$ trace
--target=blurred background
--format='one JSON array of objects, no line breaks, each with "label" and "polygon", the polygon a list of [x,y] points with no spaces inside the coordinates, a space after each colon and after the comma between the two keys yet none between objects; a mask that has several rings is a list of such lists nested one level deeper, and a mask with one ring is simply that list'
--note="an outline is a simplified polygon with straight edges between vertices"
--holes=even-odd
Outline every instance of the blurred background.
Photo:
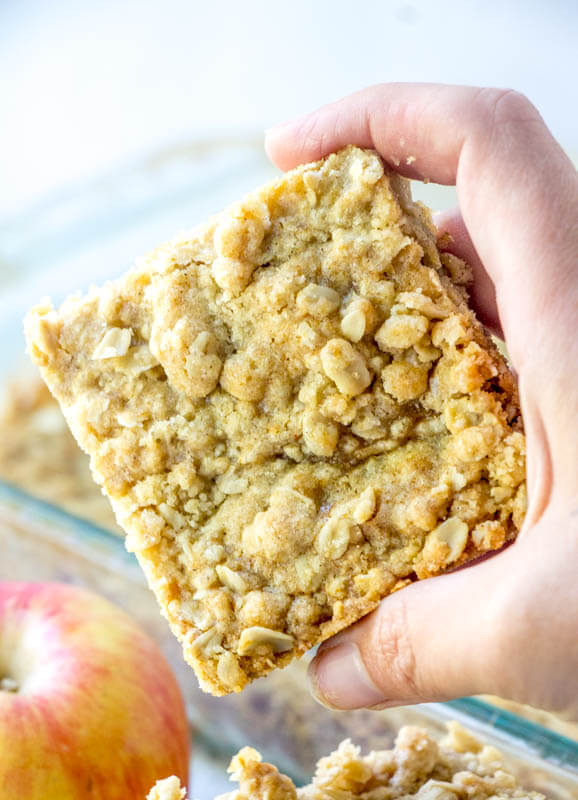
[{"label": "blurred background", "polygon": [[[294,0],[290,3],[220,0],[0,0],[0,552],[0,578],[67,580],[96,588],[135,614],[160,642],[182,681],[191,717],[208,739],[229,751],[249,739],[297,776],[309,774],[313,761],[351,731],[311,703],[298,672],[295,685],[271,677],[266,685],[216,706],[200,695],[136,567],[125,552],[108,505],[91,481],[84,455],[79,452],[50,396],[26,365],[21,320],[27,308],[47,294],[57,303],[66,294],[120,273],[136,257],[276,174],[261,150],[264,128],[366,86],[381,81],[434,81],[516,88],[528,95],[571,157],[578,157],[577,73],[578,4],[573,0],[364,0]],[[193,795],[203,800],[224,789],[221,765],[215,774],[209,759],[197,761]],[[453,189],[419,185],[415,194],[440,209],[456,202]],[[521,738],[544,750],[545,732],[523,727]],[[509,716],[477,708],[482,717],[518,730]],[[377,717],[355,719],[366,737]],[[578,739],[578,732],[549,723],[567,736]],[[385,727],[375,732],[383,747]]]},{"label": "blurred background", "polygon": [[438,81],[517,88],[529,95],[557,137],[568,150],[578,150],[578,122],[576,96],[578,4],[572,0],[435,0],[366,0],[360,4],[341,0],[293,0],[289,4],[261,0],[197,2],[193,0],[4,0],[0,4],[0,151],[0,209],[3,214],[22,211],[50,192],[116,168],[156,150],[202,137],[253,134],[259,138],[265,127],[379,80]]},{"label": "blurred background", "polygon": [[[193,0],[2,0],[0,6],[0,284],[8,293],[2,306],[20,312],[34,295],[51,293],[56,301],[66,292],[119,271],[138,255],[274,174],[261,149],[264,128],[370,84],[382,81],[435,81],[517,88],[531,97],[568,153],[578,154],[577,75],[578,4],[572,0],[468,0],[367,0],[363,4],[337,0],[297,0],[283,4],[261,0],[197,2]],[[431,186],[417,188],[418,196],[438,209],[454,203],[453,192]],[[13,295],[15,281],[22,289]]]}]

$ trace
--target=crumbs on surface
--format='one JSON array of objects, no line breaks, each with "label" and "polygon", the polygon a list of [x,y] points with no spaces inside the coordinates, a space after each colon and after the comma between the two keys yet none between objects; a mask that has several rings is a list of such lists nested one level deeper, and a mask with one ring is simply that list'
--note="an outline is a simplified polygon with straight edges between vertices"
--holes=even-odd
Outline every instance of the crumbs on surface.
[{"label": "crumbs on surface", "polygon": [[[493,746],[484,744],[456,722],[448,722],[448,735],[439,742],[424,729],[408,725],[400,729],[392,750],[373,751],[364,756],[350,740],[343,741],[335,751],[319,761],[311,784],[297,789],[291,779],[279,772],[276,767],[263,761],[259,753],[251,747],[244,747],[232,760],[229,769],[231,780],[239,783],[239,788],[219,796],[215,800],[333,800],[466,800],[546,800],[542,794],[523,789],[516,778],[505,766],[502,754]],[[147,800],[181,800],[184,794],[176,777],[158,783]]]}]

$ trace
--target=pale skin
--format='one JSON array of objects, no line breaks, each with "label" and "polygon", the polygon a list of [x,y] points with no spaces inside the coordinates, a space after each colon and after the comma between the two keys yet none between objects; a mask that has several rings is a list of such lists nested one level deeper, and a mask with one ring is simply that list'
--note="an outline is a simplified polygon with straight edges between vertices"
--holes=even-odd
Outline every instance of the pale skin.
[{"label": "pale skin", "polygon": [[419,84],[383,84],[364,90],[267,132],[266,149],[273,161],[284,170],[320,158],[348,144],[374,148],[395,169],[404,176],[457,186],[459,208],[436,219],[439,228],[454,237],[449,249],[473,266],[472,302],[484,324],[504,336],[518,378],[527,440],[529,507],[524,527],[515,544],[493,557],[468,569],[414,584],[384,600],[371,615],[322,645],[310,668],[311,689],[320,701],[335,708],[385,707],[489,692],[578,718],[578,175],[533,105],[525,97],[513,91]]}]

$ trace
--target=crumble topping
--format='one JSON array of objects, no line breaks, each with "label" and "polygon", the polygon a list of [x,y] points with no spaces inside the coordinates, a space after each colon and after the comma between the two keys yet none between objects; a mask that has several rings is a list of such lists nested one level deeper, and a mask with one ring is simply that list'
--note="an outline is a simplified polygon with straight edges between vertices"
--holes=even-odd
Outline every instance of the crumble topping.
[{"label": "crumble topping", "polygon": [[503,545],[519,531],[525,511],[525,446],[516,387],[505,362],[466,304],[467,266],[456,257],[439,252],[429,212],[410,198],[407,182],[385,170],[377,154],[350,147],[324,160],[298,168],[254,193],[199,228],[157,249],[120,280],[66,301],[57,312],[46,304],[31,311],[26,324],[29,351],[59,402],[77,440],[90,455],[94,478],[105,490],[169,622],[204,689],[218,695],[240,690],[251,680],[285,664],[372,610],[382,597],[414,580],[437,574]]},{"label": "crumble topping", "polygon": [[[251,747],[244,747],[232,760],[229,769],[231,780],[239,783],[239,789],[221,795],[214,800],[400,800],[504,800],[518,798],[522,800],[545,800],[543,794],[523,789],[516,778],[505,766],[502,754],[493,746],[484,744],[456,722],[449,722],[447,736],[438,743],[425,729],[408,725],[400,729],[393,750],[373,751],[364,756],[350,740],[343,741],[335,751],[319,761],[311,784],[297,789],[291,779],[279,772],[273,765],[263,762],[259,753]],[[185,794],[179,794],[179,783],[175,777],[159,782],[147,800],[180,800]]]}]

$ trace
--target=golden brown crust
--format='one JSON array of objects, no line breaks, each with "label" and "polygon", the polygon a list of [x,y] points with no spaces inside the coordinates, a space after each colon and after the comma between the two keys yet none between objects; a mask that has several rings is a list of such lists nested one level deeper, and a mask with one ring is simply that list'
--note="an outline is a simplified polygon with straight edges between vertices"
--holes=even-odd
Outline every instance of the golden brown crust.
[{"label": "golden brown crust", "polygon": [[82,447],[90,453],[93,474],[106,491],[165,613],[204,689],[218,695],[243,689],[247,682],[285,664],[373,609],[381,598],[408,581],[433,575],[498,547],[517,533],[524,514],[524,441],[515,386],[507,366],[467,306],[464,286],[468,273],[462,261],[437,252],[434,228],[426,210],[411,203],[406,181],[385,172],[375,153],[348,148],[318,163],[301,167],[253,194],[193,232],[157,250],[121,280],[65,303],[57,313],[48,307],[35,308],[26,321],[29,348]]}]

